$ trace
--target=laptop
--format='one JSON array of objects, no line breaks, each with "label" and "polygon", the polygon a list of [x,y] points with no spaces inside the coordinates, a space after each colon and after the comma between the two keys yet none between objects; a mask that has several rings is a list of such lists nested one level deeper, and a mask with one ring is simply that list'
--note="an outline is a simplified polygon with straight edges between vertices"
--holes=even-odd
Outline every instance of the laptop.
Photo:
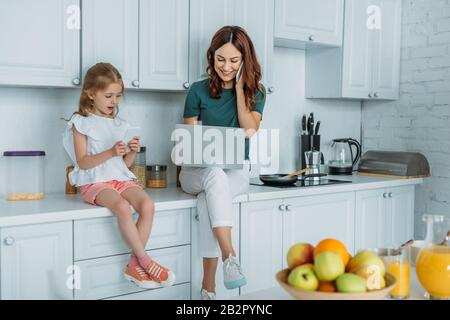
[{"label": "laptop", "polygon": [[216,167],[226,169],[243,169],[245,154],[245,130],[241,128],[210,126],[177,124],[172,134],[171,139],[174,143],[172,151],[172,160],[177,166],[194,167]]}]

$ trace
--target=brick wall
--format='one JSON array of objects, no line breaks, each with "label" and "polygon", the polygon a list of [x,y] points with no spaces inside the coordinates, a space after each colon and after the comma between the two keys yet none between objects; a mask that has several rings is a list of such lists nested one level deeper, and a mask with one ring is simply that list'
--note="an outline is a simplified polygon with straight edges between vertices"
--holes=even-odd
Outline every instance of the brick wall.
[{"label": "brick wall", "polygon": [[371,149],[421,152],[427,157],[430,163],[433,177],[426,180],[424,184],[416,188],[415,236],[420,239],[425,232],[420,218],[424,213],[443,214],[447,216],[450,228],[450,0],[403,0],[402,39],[402,46],[400,80],[400,100],[391,102],[364,102],[362,111],[364,151]]}]

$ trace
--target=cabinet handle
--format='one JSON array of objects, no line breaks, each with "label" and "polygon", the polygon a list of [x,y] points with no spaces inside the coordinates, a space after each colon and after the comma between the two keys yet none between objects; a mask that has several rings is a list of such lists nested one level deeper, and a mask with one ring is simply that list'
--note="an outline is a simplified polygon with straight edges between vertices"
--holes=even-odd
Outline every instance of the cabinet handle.
[{"label": "cabinet handle", "polygon": [[279,207],[279,211],[285,211],[286,210],[286,206],[284,205],[280,205]]},{"label": "cabinet handle", "polygon": [[290,212],[291,210],[292,212],[292,205],[287,205],[286,207],[286,211]]},{"label": "cabinet handle", "polygon": [[383,196],[383,198],[388,198],[388,193],[384,193]]},{"label": "cabinet handle", "polygon": [[312,35],[310,35],[308,39],[310,40],[308,41],[314,41],[314,36]]},{"label": "cabinet handle", "polygon": [[375,99],[376,98],[380,97],[379,96],[379,95],[376,91],[374,94]]},{"label": "cabinet handle", "polygon": [[370,94],[369,92],[368,97],[371,98],[373,97],[371,92]]},{"label": "cabinet handle", "polygon": [[268,93],[271,94],[275,92],[275,88],[273,86],[268,88]]},{"label": "cabinet handle", "polygon": [[76,86],[80,85],[81,81],[80,82],[80,78],[75,78],[72,80],[72,84]]},{"label": "cabinet handle", "polygon": [[189,89],[190,87],[190,83],[189,82],[185,82],[183,85],[183,86],[185,89]]},{"label": "cabinet handle", "polygon": [[393,194],[391,191],[388,195],[389,198],[393,198]]},{"label": "cabinet handle", "polygon": [[194,217],[195,220],[198,221],[199,221],[199,215],[197,212]]},{"label": "cabinet handle", "polygon": [[8,237],[4,239],[4,244],[8,246],[10,246],[14,245],[15,241],[15,239],[11,237]]},{"label": "cabinet handle", "polygon": [[132,83],[132,86],[138,88],[140,86],[140,82],[138,80],[134,80]]}]

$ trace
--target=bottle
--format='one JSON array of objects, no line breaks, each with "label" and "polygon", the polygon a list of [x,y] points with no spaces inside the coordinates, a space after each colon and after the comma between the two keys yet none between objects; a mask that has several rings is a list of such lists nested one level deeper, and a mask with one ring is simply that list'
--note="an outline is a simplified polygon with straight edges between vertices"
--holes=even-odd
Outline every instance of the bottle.
[{"label": "bottle", "polygon": [[74,166],[73,165],[69,165],[66,169],[66,181],[65,194],[74,195],[72,194],[77,194],[77,188],[75,185],[71,185],[69,179],[69,174],[74,170]]},{"label": "bottle", "polygon": [[130,167],[130,171],[136,176],[136,183],[140,186],[145,189],[146,187],[146,147],[142,146],[138,152],[137,151],[136,158],[134,164]]}]

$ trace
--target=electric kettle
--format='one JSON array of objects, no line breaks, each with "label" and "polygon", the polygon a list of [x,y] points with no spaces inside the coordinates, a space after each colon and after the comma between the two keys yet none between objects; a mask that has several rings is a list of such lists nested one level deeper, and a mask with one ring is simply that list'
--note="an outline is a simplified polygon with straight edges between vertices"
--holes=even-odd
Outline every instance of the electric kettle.
[{"label": "electric kettle", "polygon": [[[344,138],[342,139],[333,139],[331,147],[329,152],[328,163],[328,170],[330,175],[351,175],[353,171],[353,168],[356,164],[361,156],[361,144],[357,140],[350,138]],[[354,146],[356,150],[353,149]]]}]

